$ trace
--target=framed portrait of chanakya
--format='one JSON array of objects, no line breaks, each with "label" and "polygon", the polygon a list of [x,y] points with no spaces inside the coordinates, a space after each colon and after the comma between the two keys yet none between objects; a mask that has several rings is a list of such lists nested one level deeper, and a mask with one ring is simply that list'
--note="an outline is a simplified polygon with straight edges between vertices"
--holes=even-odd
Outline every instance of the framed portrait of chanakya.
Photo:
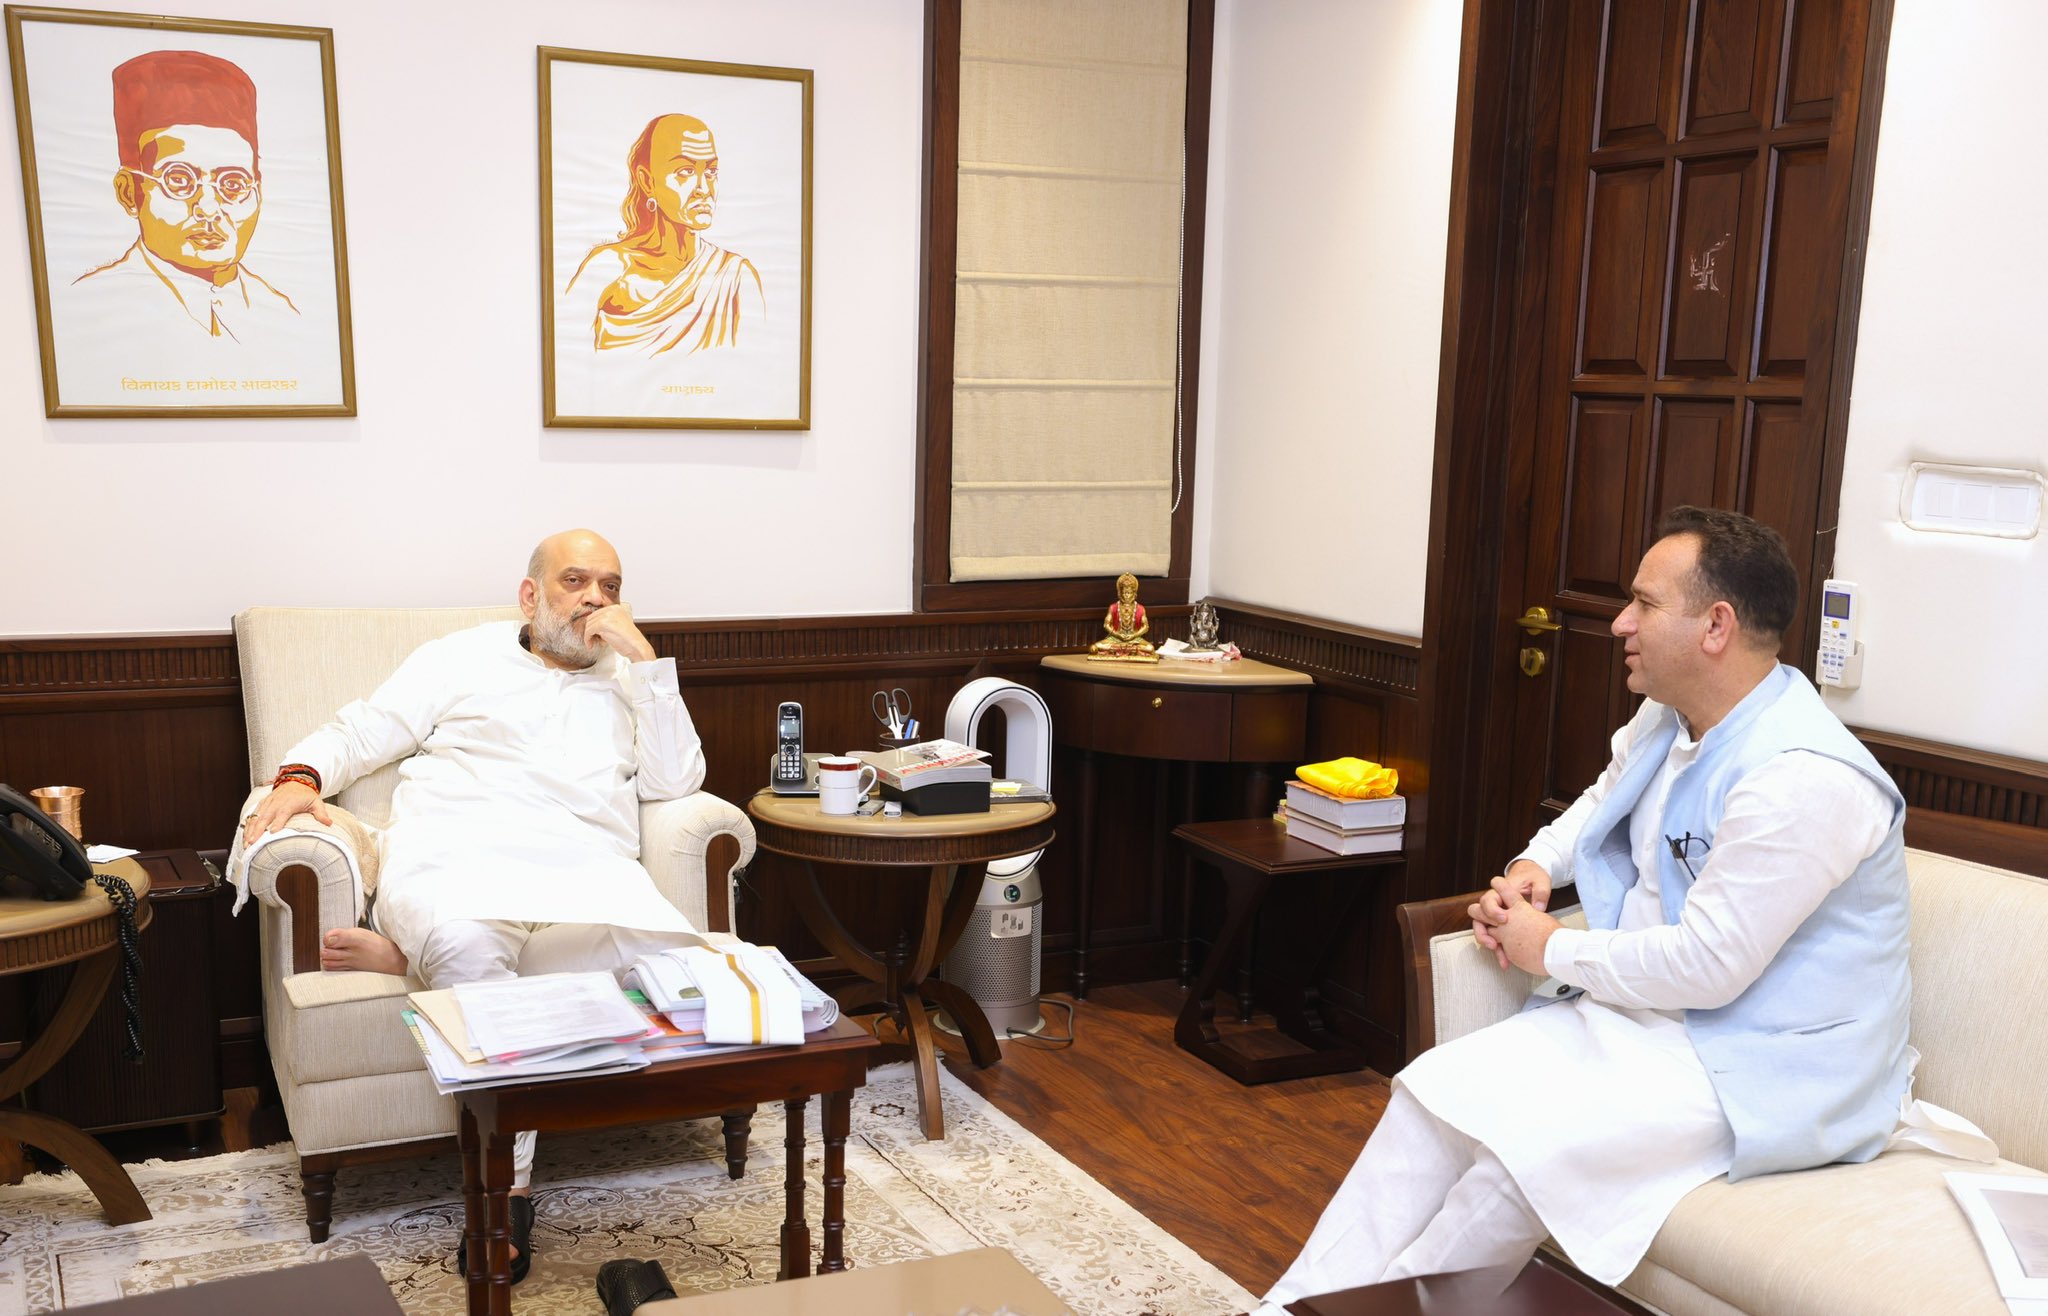
[{"label": "framed portrait of chanakya", "polygon": [[544,424],[551,427],[797,430],[809,428],[811,249],[811,71],[544,48],[539,49],[540,165]]},{"label": "framed portrait of chanakya", "polygon": [[354,415],[355,397],[331,30],[147,15],[8,6],[5,15],[36,301],[46,415],[53,417],[228,417]]}]

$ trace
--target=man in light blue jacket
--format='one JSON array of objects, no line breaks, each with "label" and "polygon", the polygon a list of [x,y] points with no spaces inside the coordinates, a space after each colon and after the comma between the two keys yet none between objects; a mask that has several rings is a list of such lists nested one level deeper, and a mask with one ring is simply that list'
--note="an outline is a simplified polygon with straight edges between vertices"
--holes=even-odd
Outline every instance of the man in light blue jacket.
[{"label": "man in light blue jacket", "polygon": [[[1737,513],[1680,507],[1665,517],[1612,630],[1623,641],[1629,688],[1647,699],[1613,740],[1613,758],[1596,783],[1523,851],[1472,908],[1476,937],[1499,959],[1544,980],[1521,1015],[1432,1049],[1396,1077],[1387,1112],[1295,1264],[1267,1296],[1267,1311],[1302,1296],[1416,1275],[1520,1262],[1549,1234],[1587,1274],[1612,1285],[1633,1270],[1676,1201],[1703,1182],[1872,1158],[1886,1146],[1910,1082],[1904,800],[1879,765],[1824,705],[1811,683],[1775,656],[1798,600],[1798,576],[1777,532]],[[1545,912],[1552,886],[1575,881],[1588,927],[1567,929]]]}]

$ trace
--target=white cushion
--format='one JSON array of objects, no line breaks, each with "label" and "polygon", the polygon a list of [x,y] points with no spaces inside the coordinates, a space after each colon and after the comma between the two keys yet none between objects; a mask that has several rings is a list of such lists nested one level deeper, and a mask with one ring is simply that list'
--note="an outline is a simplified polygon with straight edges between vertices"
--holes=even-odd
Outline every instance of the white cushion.
[{"label": "white cushion", "polygon": [[2042,1098],[2041,1079],[2048,1071],[2048,1028],[2034,1011],[2048,995],[2048,961],[2038,933],[2048,926],[2048,881],[1941,855],[1908,850],[1912,886],[1912,1043],[1923,1053],[1914,1093],[1923,1099],[1969,1117],[1994,1139],[2004,1157],[2048,1170],[2048,1101]]}]

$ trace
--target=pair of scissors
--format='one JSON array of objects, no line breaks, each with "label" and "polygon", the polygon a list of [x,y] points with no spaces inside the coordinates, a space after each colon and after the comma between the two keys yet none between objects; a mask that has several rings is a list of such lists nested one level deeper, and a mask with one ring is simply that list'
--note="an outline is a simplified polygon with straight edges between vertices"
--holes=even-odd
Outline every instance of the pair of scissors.
[{"label": "pair of scissors", "polygon": [[876,720],[886,729],[891,739],[903,739],[907,733],[906,729],[910,723],[912,707],[909,695],[903,688],[898,687],[885,691],[877,691],[872,695],[871,706]]}]

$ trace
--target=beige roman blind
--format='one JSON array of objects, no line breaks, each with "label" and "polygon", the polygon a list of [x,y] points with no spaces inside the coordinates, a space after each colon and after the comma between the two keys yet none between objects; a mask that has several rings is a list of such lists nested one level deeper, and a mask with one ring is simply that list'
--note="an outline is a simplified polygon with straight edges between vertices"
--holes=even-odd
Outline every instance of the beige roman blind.
[{"label": "beige roman blind", "polygon": [[952,581],[977,581],[1120,573],[1166,575],[1177,478],[1176,424],[1187,24],[1185,0],[966,0],[962,2],[950,559]]}]

